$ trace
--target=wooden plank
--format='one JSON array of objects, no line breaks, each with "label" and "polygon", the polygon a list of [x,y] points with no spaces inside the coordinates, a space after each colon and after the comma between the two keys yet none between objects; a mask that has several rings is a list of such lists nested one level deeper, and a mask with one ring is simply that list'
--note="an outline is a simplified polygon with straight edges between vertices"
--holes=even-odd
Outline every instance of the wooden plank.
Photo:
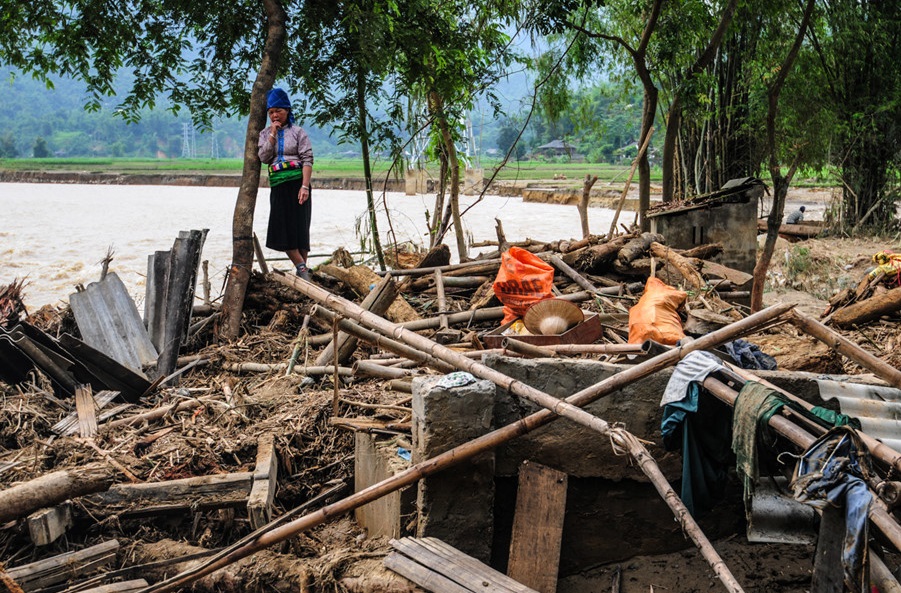
[{"label": "wooden plank", "polygon": [[403,576],[417,585],[433,593],[474,593],[471,589],[466,588],[418,563],[407,557],[396,552],[392,552],[382,561],[385,567]]},{"label": "wooden plank", "polygon": [[266,260],[258,238],[256,234],[257,233],[253,233],[253,244],[257,262],[263,274],[268,274],[269,272],[268,265]]},{"label": "wooden plank", "polygon": [[115,560],[119,545],[118,540],[112,540],[77,551],[65,553],[46,559],[14,568],[6,569],[9,576],[22,587],[23,591],[28,592],[52,585],[74,580],[80,577],[91,573],[102,567],[112,564]]},{"label": "wooden plank", "polygon": [[168,289],[168,283],[170,251],[156,251],[148,257],[148,261],[145,292],[145,299],[144,322],[151,340],[158,352],[162,350],[164,337],[165,307]]},{"label": "wooden plank", "polygon": [[485,579],[491,580],[501,585],[507,590],[517,593],[537,593],[536,591],[506,575],[495,570],[489,566],[451,546],[442,540],[430,536],[419,540],[426,547],[436,552],[452,558],[461,566]]},{"label": "wooden plank", "polygon": [[97,515],[104,516],[115,513],[139,515],[188,510],[196,508],[217,508],[246,505],[253,481],[253,472],[236,472],[166,481],[131,484],[116,484],[106,491],[81,498],[85,503],[91,505],[91,512]]},{"label": "wooden plank", "polygon": [[147,587],[149,583],[144,579],[134,579],[136,580],[123,581],[104,585],[94,588],[82,590],[78,593],[133,593],[141,590]]},{"label": "wooden plank", "polygon": [[536,593],[493,569],[436,538],[404,538],[400,540],[391,540],[391,545],[399,552],[468,589],[485,593]]},{"label": "wooden plank", "polygon": [[821,520],[818,541],[815,554],[814,565],[810,593],[841,593],[845,591],[844,582],[844,572],[842,564],[842,549],[845,532],[845,525],[844,510],[826,505],[821,516]]},{"label": "wooden plank", "polygon": [[274,434],[268,433],[261,436],[258,442],[258,446],[255,470],[253,476],[253,483],[247,505],[252,529],[258,529],[271,521],[272,517],[272,505],[277,483],[277,457],[274,444]]},{"label": "wooden plank", "polygon": [[78,418],[79,433],[81,437],[86,438],[94,436],[97,431],[97,421],[95,405],[90,385],[84,384],[77,386],[75,395],[76,411]]},{"label": "wooden plank", "polygon": [[551,468],[526,461],[520,467],[519,482],[507,574],[514,579],[542,593],[556,593],[567,489],[567,475]]},{"label": "wooden plank", "polygon": [[170,375],[175,369],[180,347],[187,334],[193,307],[195,286],[202,249],[208,229],[201,230],[181,231],[174,243],[170,256],[168,283],[165,307],[164,335],[157,363],[157,374],[164,376]]},{"label": "wooden plank", "polygon": [[63,504],[37,511],[28,516],[27,523],[30,537],[34,544],[38,546],[48,545],[58,539],[72,524],[71,503],[67,501]]},{"label": "wooden plank", "polygon": [[[78,429],[78,415],[77,410],[72,412],[51,427],[51,431],[57,434],[65,436],[69,436],[75,433]],[[97,409],[102,409],[114,399],[120,393],[116,391],[103,390],[94,395],[94,399]],[[99,420],[103,420],[102,415]]]}]

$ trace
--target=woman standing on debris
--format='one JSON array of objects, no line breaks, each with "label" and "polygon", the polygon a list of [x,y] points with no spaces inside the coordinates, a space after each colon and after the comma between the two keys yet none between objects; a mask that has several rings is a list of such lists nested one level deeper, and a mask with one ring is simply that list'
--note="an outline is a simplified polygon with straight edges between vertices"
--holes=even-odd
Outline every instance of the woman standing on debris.
[{"label": "woman standing on debris", "polygon": [[258,144],[258,154],[261,161],[269,165],[270,197],[270,210],[266,242],[268,248],[286,253],[296,268],[297,275],[306,280],[311,279],[306,262],[310,247],[311,199],[311,178],[313,162],[313,152],[311,143],[305,131],[300,126],[293,124],[295,120],[287,93],[280,88],[273,88],[267,95],[268,116],[271,124],[260,132]]}]

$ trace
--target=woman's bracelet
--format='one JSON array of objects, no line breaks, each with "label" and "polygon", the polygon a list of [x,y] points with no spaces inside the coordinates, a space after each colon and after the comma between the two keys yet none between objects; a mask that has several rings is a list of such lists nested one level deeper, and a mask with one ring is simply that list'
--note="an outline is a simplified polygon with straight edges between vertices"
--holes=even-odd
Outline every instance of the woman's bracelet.
[{"label": "woman's bracelet", "polygon": [[302,189],[305,189],[309,191],[311,189],[309,188],[311,187],[302,185]]}]

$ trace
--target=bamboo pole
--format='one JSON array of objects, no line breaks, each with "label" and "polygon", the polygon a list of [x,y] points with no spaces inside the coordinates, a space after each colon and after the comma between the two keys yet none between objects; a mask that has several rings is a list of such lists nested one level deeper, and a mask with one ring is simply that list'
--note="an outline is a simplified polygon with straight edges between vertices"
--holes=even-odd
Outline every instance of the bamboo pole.
[{"label": "bamboo pole", "polygon": [[789,321],[803,331],[821,341],[840,354],[852,360],[863,367],[871,371],[877,376],[897,388],[901,389],[901,372],[877,357],[823,324],[799,311],[794,310]]},{"label": "bamboo pole", "polygon": [[393,367],[388,367],[364,360],[359,360],[354,362],[352,368],[355,375],[389,379],[398,379],[408,377],[414,374],[413,370]]},{"label": "bamboo pole", "polygon": [[440,269],[435,271],[435,284],[439,317],[439,326],[440,330],[447,330],[448,326],[446,306],[446,301],[444,279]]},{"label": "bamboo pole", "polygon": [[[375,346],[442,372],[451,372],[455,368],[446,363],[427,355],[420,350],[408,346],[402,343],[362,327],[351,319],[341,318],[338,322],[338,326],[342,331],[367,342]],[[311,310],[311,315],[318,317],[329,323],[338,318],[334,313],[319,305],[314,305]]]},{"label": "bamboo pole", "polygon": [[579,286],[584,290],[593,293],[599,290],[590,282],[575,270],[567,264],[557,255],[552,255],[550,258],[552,265],[575,282]]},{"label": "bamboo pole", "polygon": [[[189,575],[178,575],[145,589],[142,593],[160,593],[176,589],[192,581],[265,548],[297,535],[334,517],[346,513],[424,478],[545,425],[555,419],[562,409],[589,403],[676,362],[692,351],[710,348],[754,331],[790,310],[793,305],[777,305],[763,310],[704,336],[686,345],[663,353],[574,394],[565,400],[559,400],[464,357],[459,361],[464,370],[477,370],[480,377],[484,370],[503,387],[518,395],[525,394],[545,396],[555,401],[552,409],[545,409],[415,465],[391,477],[321,509],[269,531],[247,545],[235,550]],[[326,305],[348,311],[359,308],[355,305],[311,283],[295,283],[291,277],[283,274],[274,274],[275,279]],[[359,315],[374,324],[392,326],[402,333],[404,329],[364,311],[357,311]],[[726,572],[717,570],[721,563],[713,568],[732,592],[742,590]],[[590,415],[586,420],[593,429],[602,429],[609,434],[610,428],[606,422]],[[693,536],[703,538],[704,533],[686,530]],[[681,516],[691,521],[687,509]],[[444,348],[423,337],[437,349]],[[709,553],[716,555],[708,541]],[[672,499],[679,500],[673,491]]]},{"label": "bamboo pole", "polygon": [[[901,551],[901,527],[887,511],[885,503],[874,493],[874,500],[871,504],[868,512],[870,520],[890,540],[897,550]],[[803,450],[807,450],[815,441],[815,437],[786,418],[776,414],[769,421],[770,427]],[[737,392],[713,377],[709,376],[702,383],[704,387],[718,398],[734,408],[738,396]],[[863,433],[858,432],[862,437]]]},{"label": "bamboo pole", "polygon": [[607,235],[607,241],[613,238],[615,229],[635,172],[642,157],[647,148],[654,131],[654,127],[651,127],[635,159],[632,164],[629,174],[622,193],[613,219],[611,223],[610,229]]},{"label": "bamboo pole", "polygon": [[556,356],[556,352],[553,350],[512,338],[508,337],[501,340],[501,348],[525,356],[533,358],[552,358]]}]

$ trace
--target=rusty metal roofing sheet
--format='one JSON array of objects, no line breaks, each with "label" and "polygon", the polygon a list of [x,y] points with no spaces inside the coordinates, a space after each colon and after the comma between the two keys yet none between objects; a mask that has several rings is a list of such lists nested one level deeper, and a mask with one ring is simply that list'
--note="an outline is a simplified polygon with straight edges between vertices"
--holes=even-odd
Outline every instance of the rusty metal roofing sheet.
[{"label": "rusty metal roofing sheet", "polygon": [[841,412],[856,417],[860,420],[863,432],[901,453],[901,390],[892,387],[843,382],[821,379],[817,380],[821,398],[825,400],[836,399],[839,403]]}]

